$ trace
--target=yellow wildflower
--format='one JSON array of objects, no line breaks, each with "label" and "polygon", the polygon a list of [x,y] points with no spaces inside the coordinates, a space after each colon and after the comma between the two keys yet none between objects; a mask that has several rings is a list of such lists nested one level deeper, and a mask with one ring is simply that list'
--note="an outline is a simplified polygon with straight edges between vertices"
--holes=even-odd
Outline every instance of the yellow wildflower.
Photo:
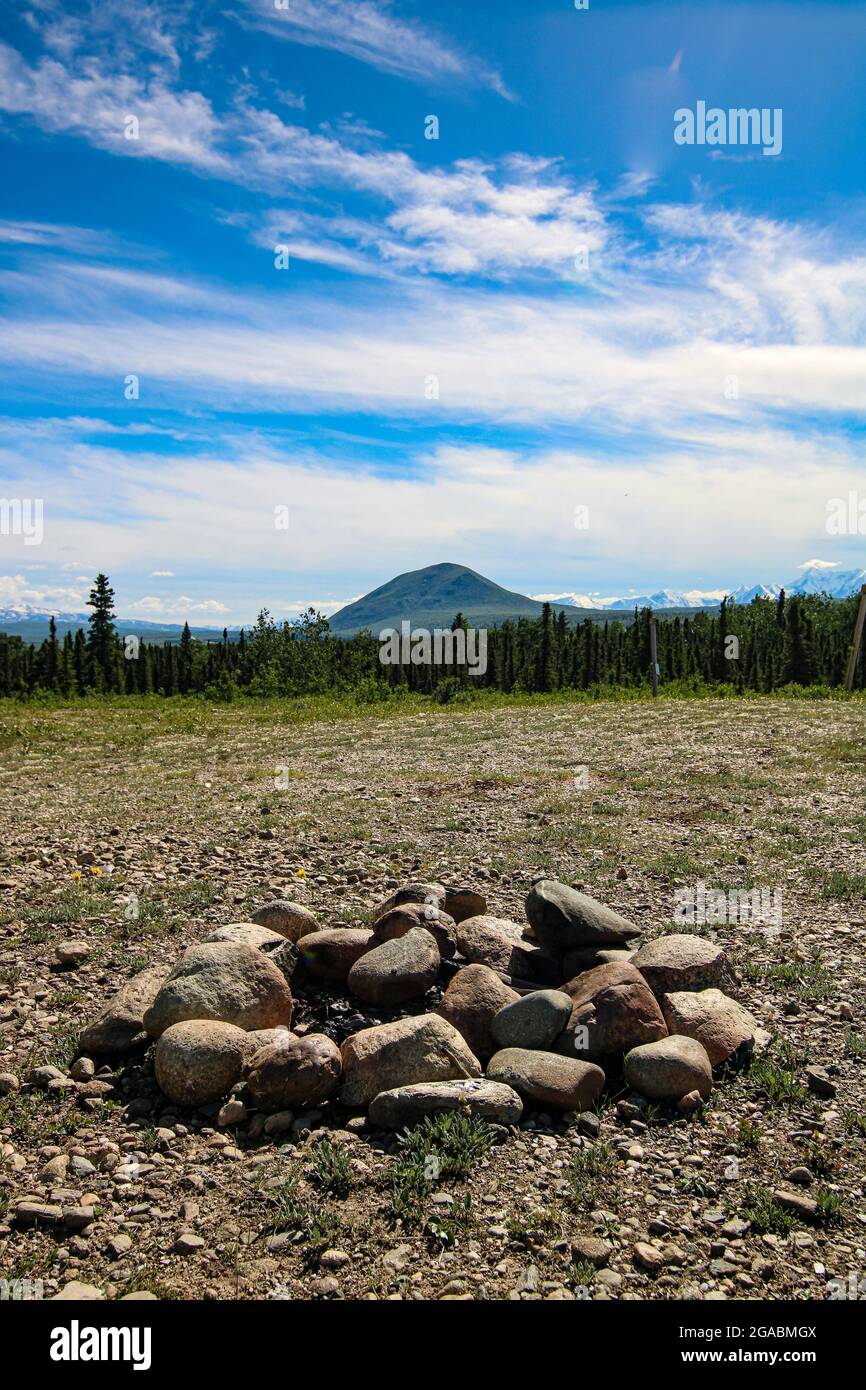
[{"label": "yellow wildflower", "polygon": [[95,877],[102,876],[102,869],[97,866],[91,866],[90,869],[91,874]]},{"label": "yellow wildflower", "polygon": [[80,871],[74,871],[71,876],[72,880],[76,882],[80,881],[82,876]]},{"label": "yellow wildflower", "polygon": [[305,869],[301,866],[296,872],[295,876],[301,878],[305,877]]}]

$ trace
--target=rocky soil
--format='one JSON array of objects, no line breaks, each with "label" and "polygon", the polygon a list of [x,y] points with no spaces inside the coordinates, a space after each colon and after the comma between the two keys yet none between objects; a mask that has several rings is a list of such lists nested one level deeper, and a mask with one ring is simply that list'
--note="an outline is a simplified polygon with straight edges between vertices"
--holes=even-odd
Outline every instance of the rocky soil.
[{"label": "rocky soil", "polygon": [[[768,700],[472,710],[288,727],[276,706],[155,705],[146,710],[1,711],[3,848],[0,852],[0,1278],[43,1280],[45,1295],[183,1298],[828,1298],[860,1286],[866,1275],[864,941],[866,937],[866,748],[862,705]],[[418,1103],[400,1070],[372,1071],[357,1040],[382,1025],[410,1032],[430,1013],[451,1051],[433,1114],[403,1135],[395,1128]],[[696,887],[781,890],[782,930],[752,923],[675,924],[675,894]],[[536,879],[556,879],[594,898],[635,928],[619,942],[609,915],[598,939],[557,935],[558,917],[527,895]],[[382,903],[407,879],[467,888],[466,901],[435,902],[436,920],[401,922]],[[190,988],[216,1002],[210,1025],[179,1022]],[[291,929],[260,910],[276,898],[298,904]],[[269,1030],[291,1026],[291,1077]],[[125,988],[125,1012],[93,1028],[103,1006]],[[185,977],[163,985],[190,945]]]}]

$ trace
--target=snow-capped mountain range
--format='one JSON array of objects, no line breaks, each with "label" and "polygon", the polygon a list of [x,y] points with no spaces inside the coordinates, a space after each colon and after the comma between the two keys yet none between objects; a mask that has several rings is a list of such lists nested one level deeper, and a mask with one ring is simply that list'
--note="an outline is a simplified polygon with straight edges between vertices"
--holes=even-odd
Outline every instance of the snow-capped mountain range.
[{"label": "snow-capped mountain range", "polygon": [[580,608],[621,610],[635,608],[715,608],[726,595],[729,602],[747,604],[757,597],[776,598],[783,587],[787,594],[825,594],[834,598],[844,598],[858,592],[866,582],[866,568],[842,570],[827,562],[811,561],[802,566],[796,578],[787,584],[770,583],[744,584],[728,590],[678,590],[664,589],[648,594],[631,593],[623,596],[604,596],[598,593],[583,593],[535,594],[534,598]]}]

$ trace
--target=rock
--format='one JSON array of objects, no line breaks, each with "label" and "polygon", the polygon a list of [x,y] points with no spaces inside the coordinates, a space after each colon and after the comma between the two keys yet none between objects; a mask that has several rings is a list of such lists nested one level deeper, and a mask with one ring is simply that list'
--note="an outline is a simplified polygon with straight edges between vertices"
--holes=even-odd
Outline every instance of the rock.
[{"label": "rock", "polygon": [[721,946],[707,939],[689,934],[665,934],[642,946],[632,960],[631,964],[643,974],[654,994],[659,997],[667,993],[702,990],[724,984],[728,974],[725,954]]},{"label": "rock", "polygon": [[26,1075],[25,1079],[27,1083],[40,1089],[48,1089],[56,1083],[67,1082],[67,1079],[59,1069],[49,1064],[33,1067]]},{"label": "rock", "polygon": [[712,1088],[712,1070],[708,1056],[702,1045],[690,1037],[675,1035],[634,1048],[626,1054],[624,1061],[624,1075],[627,1083],[649,1099],[677,1101],[692,1091],[698,1091],[703,1100],[708,1098]]},{"label": "rock", "polygon": [[351,1258],[350,1254],[340,1249],[332,1248],[323,1252],[319,1259],[319,1265],[327,1269],[336,1270],[341,1268],[350,1262]]},{"label": "rock", "polygon": [[393,1006],[414,998],[422,997],[436,980],[441,962],[439,947],[431,933],[423,928],[414,927],[405,934],[379,944],[355,961],[347,976],[347,987],[351,993],[365,1002],[380,1006]]},{"label": "rock", "polygon": [[175,1241],[171,1247],[170,1253],[182,1255],[192,1254],[201,1249],[205,1246],[205,1240],[196,1234],[191,1232],[183,1232]]},{"label": "rock", "polygon": [[282,945],[285,938],[273,931],[252,922],[238,922],[217,927],[205,940],[204,944],[225,941],[239,942],[261,950],[273,950]]},{"label": "rock", "polygon": [[742,1050],[743,1055],[751,1050],[758,1027],[757,1021],[736,1001],[717,989],[711,988],[695,992],[685,991],[664,994],[661,1001],[664,1016],[670,1033],[692,1037],[703,1045],[713,1066],[718,1065]]},{"label": "rock", "polygon": [[155,1051],[155,1069],[157,1082],[164,1093],[175,1103],[186,1106],[202,1106],[221,1099],[240,1078],[245,1058],[244,1031],[229,1023],[203,1019],[194,1019],[173,1024],[161,1034]]},{"label": "rock", "polygon": [[697,1112],[702,1108],[704,1101],[699,1091],[695,1090],[687,1093],[680,1098],[677,1103],[677,1108],[680,1113],[685,1114],[691,1114]]},{"label": "rock", "polygon": [[371,930],[355,928],[333,928],[308,934],[300,940],[298,949],[305,965],[314,979],[344,983],[353,965],[367,952],[379,945]]},{"label": "rock", "polygon": [[281,1024],[290,1027],[292,1018],[292,994],[285,977],[263,952],[248,945],[231,941],[190,946],[166,980],[144,1018],[145,1026],[150,1036],[159,1037],[170,1025],[193,1019],[218,1021],[249,1030],[273,1027]]},{"label": "rock", "polygon": [[647,1242],[637,1242],[633,1248],[633,1257],[634,1263],[647,1272],[656,1273],[664,1266],[664,1258],[661,1251]]},{"label": "rock", "polygon": [[420,1082],[455,1080],[480,1076],[481,1067],[459,1032],[446,1020],[435,1014],[407,1018],[362,1030],[346,1039],[341,1049],[344,1079],[341,1097],[346,1106],[365,1106],[382,1091]]},{"label": "rock", "polygon": [[14,1073],[8,1072],[4,1072],[0,1074],[0,1096],[6,1096],[16,1091],[20,1088],[20,1083],[18,1078]]},{"label": "rock", "polygon": [[18,1202],[15,1208],[14,1217],[17,1225],[24,1227],[39,1225],[53,1225],[61,1221],[63,1213],[61,1206],[54,1204],[25,1199]]},{"label": "rock", "polygon": [[95,1207],[91,1205],[76,1205],[64,1209],[62,1221],[65,1228],[72,1231],[82,1231],[92,1224],[95,1218]]},{"label": "rock", "polygon": [[270,902],[255,911],[250,918],[252,922],[296,943],[303,937],[320,929],[320,924],[311,910],[291,900],[280,899]]},{"label": "rock", "polygon": [[524,944],[521,926],[516,923],[490,915],[480,915],[465,919],[457,928],[457,944],[459,953],[470,963],[486,965],[507,974],[520,973],[511,969],[512,955],[515,948]]},{"label": "rock", "polygon": [[633,1047],[666,1037],[667,1029],[661,1010],[645,980],[630,962],[621,962],[598,966],[578,976],[562,987],[572,1002],[571,1016],[554,1049],[568,1056],[576,1055],[586,1060],[617,1061]]},{"label": "rock", "polygon": [[106,1252],[111,1259],[116,1259],[129,1252],[132,1247],[133,1242],[130,1236],[124,1233],[119,1233],[112,1237],[108,1242],[106,1246]]},{"label": "rock", "polygon": [[374,923],[372,930],[378,941],[387,941],[403,936],[414,928],[424,928],[433,935],[437,943],[442,959],[450,959],[456,951],[456,923],[453,917],[429,904],[410,904],[395,907]]},{"label": "rock", "polygon": [[563,977],[562,965],[559,957],[542,947],[525,940],[519,945],[515,945],[511,952],[508,973],[514,980],[542,986],[560,987]]},{"label": "rock", "polygon": [[780,1189],[773,1192],[773,1199],[784,1208],[793,1212],[803,1219],[810,1221],[816,1218],[818,1210],[817,1202],[799,1193],[795,1193]]},{"label": "rock", "polygon": [[472,964],[459,971],[450,982],[436,1011],[459,1031],[475,1056],[484,1062],[498,1049],[492,1030],[492,1023],[497,1014],[504,1006],[519,1000],[520,996],[505,985],[494,971],[481,964]]},{"label": "rock", "polygon": [[571,1247],[573,1259],[577,1261],[585,1261],[591,1263],[597,1268],[602,1268],[608,1261],[612,1252],[612,1246],[608,1241],[598,1237],[588,1235],[586,1236],[579,1236],[572,1241]]},{"label": "rock", "polygon": [[53,1295],[50,1301],[95,1301],[104,1300],[104,1293],[95,1286],[76,1280],[72,1280],[63,1287],[57,1294]]},{"label": "rock", "polygon": [[248,1110],[242,1099],[232,1098],[225,1102],[220,1109],[217,1116],[217,1123],[220,1128],[228,1128],[245,1122],[248,1117]]},{"label": "rock", "polygon": [[498,1048],[525,1048],[546,1050],[551,1047],[570,1019],[572,1004],[570,997],[562,991],[546,989],[533,992],[504,1005],[496,1015],[491,1026],[492,1038]]},{"label": "rock", "polygon": [[562,1056],[555,1053],[516,1048],[507,1048],[496,1053],[488,1064],[487,1075],[489,1079],[501,1081],[513,1087],[520,1095],[538,1105],[563,1110],[583,1111],[590,1108],[600,1093],[605,1083],[605,1075],[601,1068],[592,1063]]},{"label": "rock", "polygon": [[457,925],[469,917],[487,914],[487,902],[485,896],[467,886],[446,886],[445,892],[444,911],[451,916]]},{"label": "rock", "polygon": [[291,1131],[296,1117],[292,1111],[285,1110],[274,1113],[268,1116],[264,1124],[264,1132],[270,1137],[277,1137]]},{"label": "rock", "polygon": [[562,957],[561,968],[561,979],[570,980],[581,973],[604,964],[629,962],[637,952],[622,948],[583,947],[569,951]]},{"label": "rock", "polygon": [[810,1186],[813,1180],[813,1176],[810,1170],[803,1166],[799,1166],[792,1169],[787,1175],[786,1180],[802,1186]]},{"label": "rock", "polygon": [[250,1063],[246,1078],[249,1089],[258,1107],[265,1111],[284,1112],[291,1108],[316,1105],[328,1098],[337,1087],[342,1071],[341,1054],[336,1044],[323,1034],[310,1034],[300,1037],[288,1035],[285,1040],[257,1051]]},{"label": "rock", "polygon": [[442,910],[447,892],[441,884],[417,881],[411,881],[403,884],[374,909],[373,920],[377,921],[394,908],[407,904],[431,905]]},{"label": "rock", "polygon": [[526,914],[538,942],[560,956],[576,948],[594,946],[624,947],[632,939],[641,936],[641,929],[610,908],[566,885],[555,880],[543,879],[534,883],[526,899]]},{"label": "rock", "polygon": [[84,1056],[80,1056],[75,1060],[70,1068],[70,1076],[75,1080],[83,1082],[91,1080],[95,1075],[95,1064],[91,1058]]},{"label": "rock", "polygon": [[281,1026],[273,1028],[252,1030],[245,1032],[244,1037],[245,1065],[249,1065],[255,1053],[264,1048],[285,1045],[296,1036],[290,1029]]},{"label": "rock", "polygon": [[70,939],[57,944],[55,948],[55,955],[58,962],[64,967],[73,968],[85,961],[91,955],[91,947],[87,941],[76,939]]},{"label": "rock", "polygon": [[832,1098],[836,1096],[837,1092],[836,1086],[824,1068],[816,1065],[810,1065],[806,1067],[805,1072],[808,1088],[815,1094],[823,1097]]},{"label": "rock", "polygon": [[417,1083],[380,1092],[371,1102],[368,1113],[369,1123],[378,1128],[395,1130],[412,1123],[424,1115],[446,1110],[460,1110],[493,1123],[505,1125],[517,1124],[522,1117],[523,1104],[518,1094],[506,1084],[474,1078],[469,1080]]},{"label": "rock", "polygon": [[148,967],[129,979],[83,1031],[78,1045],[83,1052],[100,1054],[125,1052],[142,1045],[148,1040],[144,1024],[144,1014],[152,1005],[169,972],[164,966]]}]

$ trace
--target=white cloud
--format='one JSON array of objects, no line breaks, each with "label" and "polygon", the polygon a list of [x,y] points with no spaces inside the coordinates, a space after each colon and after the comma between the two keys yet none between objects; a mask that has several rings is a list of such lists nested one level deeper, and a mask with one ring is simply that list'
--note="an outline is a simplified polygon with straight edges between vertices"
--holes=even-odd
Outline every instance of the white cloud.
[{"label": "white cloud", "polygon": [[124,615],[145,615],[149,617],[159,617],[182,616],[200,614],[213,616],[228,614],[230,610],[225,604],[215,600],[197,600],[185,595],[173,596],[146,596],[133,601],[127,601],[121,605]]},{"label": "white cloud", "polygon": [[484,84],[507,97],[508,93],[500,76],[415,22],[401,20],[394,16],[387,0],[291,0],[281,9],[276,8],[273,0],[244,0],[252,23],[287,41],[334,50],[372,65],[380,70],[432,85],[444,81]]}]

